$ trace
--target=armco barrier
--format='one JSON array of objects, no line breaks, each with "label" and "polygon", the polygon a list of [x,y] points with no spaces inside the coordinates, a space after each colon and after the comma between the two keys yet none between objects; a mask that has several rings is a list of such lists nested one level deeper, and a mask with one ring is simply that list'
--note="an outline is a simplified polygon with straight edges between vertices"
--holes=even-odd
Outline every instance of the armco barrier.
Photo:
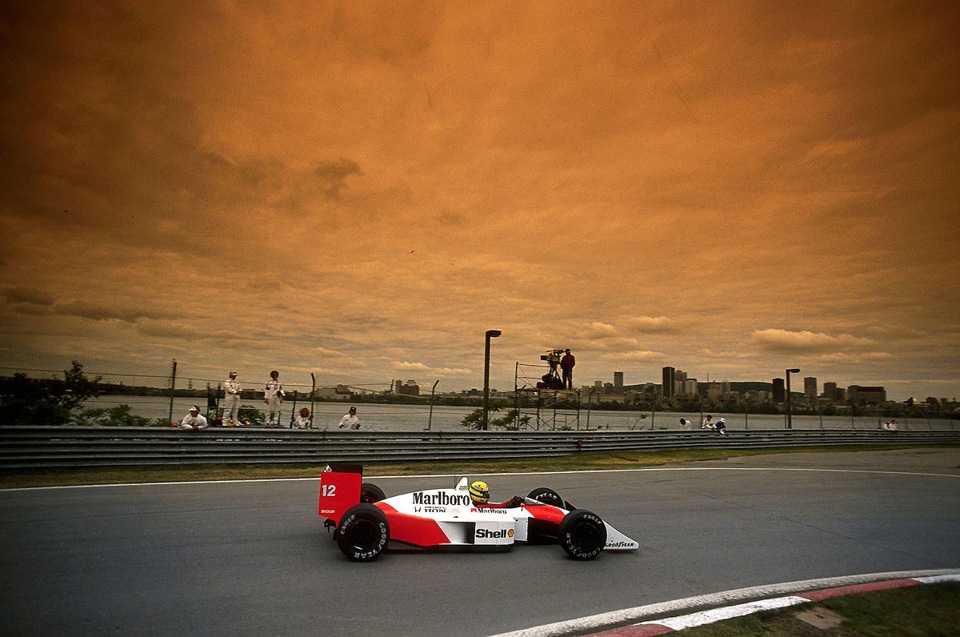
[{"label": "armco barrier", "polygon": [[200,431],[144,428],[68,427],[0,427],[0,467],[5,469],[207,464],[320,464],[333,461],[367,462],[496,459],[561,456],[593,451],[693,449],[756,449],[760,448],[911,444],[915,445],[960,444],[960,431],[891,432],[880,430],[763,430],[731,431],[722,436],[713,431],[586,432],[582,431],[546,432],[440,432],[362,432],[210,428]]}]

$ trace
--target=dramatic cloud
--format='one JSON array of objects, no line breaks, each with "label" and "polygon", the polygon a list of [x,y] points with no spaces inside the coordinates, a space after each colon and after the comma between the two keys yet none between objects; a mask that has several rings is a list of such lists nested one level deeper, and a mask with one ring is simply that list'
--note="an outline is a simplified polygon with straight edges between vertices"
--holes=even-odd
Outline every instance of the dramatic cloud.
[{"label": "dramatic cloud", "polygon": [[151,318],[160,318],[169,317],[170,313],[160,312],[149,312],[141,309],[125,308],[114,306],[103,306],[82,301],[58,304],[54,308],[54,313],[63,316],[71,316],[101,321],[107,321],[114,320],[132,323],[142,319]]},{"label": "dramatic cloud", "polygon": [[0,231],[0,366],[62,369],[72,358],[163,375],[174,359],[195,378],[219,381],[231,367],[252,378],[281,367],[287,382],[384,386],[397,374],[444,380],[444,388],[480,386],[485,330],[503,330],[492,346],[491,376],[498,387],[512,387],[517,363],[538,365],[545,350],[568,346],[577,354],[577,382],[609,381],[620,370],[628,383],[656,381],[667,363],[701,377],[769,381],[789,365],[838,384],[889,384],[892,397],[960,392],[960,44],[960,8],[955,2],[845,4],[744,1],[713,5],[681,2],[423,2],[415,10],[392,1],[163,4],[116,0],[88,3],[13,0],[0,9]]},{"label": "dramatic cloud", "polygon": [[321,162],[313,173],[319,178],[321,185],[321,190],[330,198],[335,199],[339,198],[340,192],[346,185],[346,179],[351,175],[362,175],[360,168],[355,162],[341,157],[337,162],[327,161]]},{"label": "dramatic cloud", "polygon": [[54,298],[44,291],[32,288],[27,288],[20,287],[16,288],[8,288],[3,291],[3,295],[6,300],[11,303],[22,303],[31,305],[50,306],[54,304]]},{"label": "dramatic cloud", "polygon": [[752,341],[763,349],[774,351],[795,352],[815,352],[838,349],[862,348],[872,346],[875,342],[866,338],[860,338],[847,334],[842,334],[838,336],[831,336],[821,333],[815,333],[807,331],[793,332],[777,329],[755,330],[752,335]]},{"label": "dramatic cloud", "polygon": [[435,368],[421,363],[416,363],[405,361],[396,361],[392,364],[392,368],[398,371],[409,372],[415,373],[416,372],[435,375],[438,374],[445,376],[470,376],[473,372],[467,369]]},{"label": "dramatic cloud", "polygon": [[622,319],[620,322],[626,330],[630,330],[642,333],[658,333],[669,332],[677,329],[676,322],[664,316],[654,317],[645,317],[628,318]]}]

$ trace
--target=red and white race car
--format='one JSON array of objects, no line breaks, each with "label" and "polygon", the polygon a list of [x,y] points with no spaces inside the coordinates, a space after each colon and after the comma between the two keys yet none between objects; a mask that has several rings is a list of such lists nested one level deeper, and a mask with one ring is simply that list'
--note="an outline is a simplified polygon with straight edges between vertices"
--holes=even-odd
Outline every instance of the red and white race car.
[{"label": "red and white race car", "polygon": [[477,505],[471,498],[467,478],[462,478],[453,489],[435,489],[413,492],[386,498],[382,490],[374,484],[362,482],[362,465],[330,464],[321,474],[318,512],[327,527],[335,527],[334,537],[343,553],[352,561],[374,560],[391,543],[420,548],[440,548],[444,547],[506,549],[517,543],[557,542],[575,560],[591,560],[604,550],[631,551],[639,549],[638,543],[621,533],[590,511],[575,508],[550,489],[538,488],[525,497],[518,496],[506,502]]}]

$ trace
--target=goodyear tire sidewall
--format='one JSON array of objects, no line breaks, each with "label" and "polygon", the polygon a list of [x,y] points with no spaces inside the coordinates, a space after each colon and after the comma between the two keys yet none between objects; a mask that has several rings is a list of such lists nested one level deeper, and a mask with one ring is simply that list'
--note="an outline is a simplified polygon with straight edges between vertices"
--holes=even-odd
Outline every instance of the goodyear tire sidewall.
[{"label": "goodyear tire sidewall", "polygon": [[[366,561],[374,559],[383,551],[389,538],[389,525],[385,514],[379,509],[371,504],[364,503],[354,506],[345,513],[338,528],[338,545],[347,557],[354,561]],[[362,546],[356,546],[354,540],[357,525],[371,525],[377,530],[374,534],[374,541]]]},{"label": "goodyear tire sidewall", "polygon": [[[568,514],[561,524],[559,540],[564,550],[573,558],[579,560],[590,560],[598,556],[603,550],[606,543],[606,529],[603,520],[597,515],[591,512],[583,510],[578,510]],[[597,540],[589,546],[581,546],[577,537],[578,528],[584,524],[594,525]]]}]

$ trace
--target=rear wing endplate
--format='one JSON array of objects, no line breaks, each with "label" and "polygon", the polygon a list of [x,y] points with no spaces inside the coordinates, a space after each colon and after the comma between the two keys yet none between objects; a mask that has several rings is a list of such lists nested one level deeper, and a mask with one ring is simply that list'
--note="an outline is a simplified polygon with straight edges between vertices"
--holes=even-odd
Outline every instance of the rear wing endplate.
[{"label": "rear wing endplate", "polygon": [[362,464],[331,463],[325,466],[321,473],[318,509],[318,515],[329,520],[338,525],[343,514],[351,507],[359,503],[361,498],[362,470]]}]

